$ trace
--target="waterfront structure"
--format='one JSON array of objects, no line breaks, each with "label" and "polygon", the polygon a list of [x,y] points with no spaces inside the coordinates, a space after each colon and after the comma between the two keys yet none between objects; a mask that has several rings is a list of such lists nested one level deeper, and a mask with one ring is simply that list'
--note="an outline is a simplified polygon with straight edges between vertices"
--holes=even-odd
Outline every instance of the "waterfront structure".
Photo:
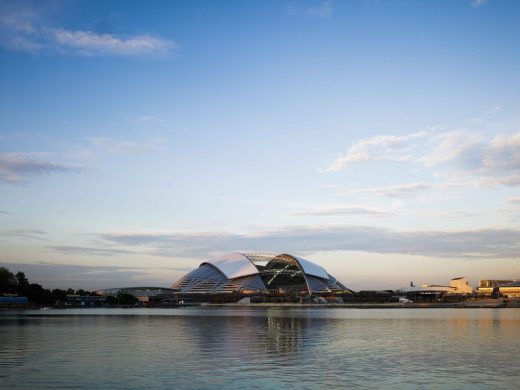
[{"label": "waterfront structure", "polygon": [[28,298],[24,296],[0,296],[0,308],[12,308],[23,307],[27,306],[28,302]]},{"label": "waterfront structure", "polygon": [[144,303],[148,303],[154,300],[159,297],[169,296],[173,294],[175,291],[169,288],[159,287],[121,287],[119,288],[115,288],[101,289],[94,291],[95,294],[101,296],[110,296],[114,297],[122,294],[126,294],[133,295],[139,302]]},{"label": "waterfront structure", "polygon": [[321,266],[308,260],[288,254],[280,254],[248,252],[249,253],[232,253],[202,262],[200,266],[183,277],[172,285],[172,289],[182,294],[217,294],[234,293],[249,294],[275,292],[282,294],[302,294],[309,295],[339,293],[350,293],[351,291],[333,277]]},{"label": "waterfront structure", "polygon": [[492,296],[493,292],[496,287],[499,287],[520,282],[520,280],[515,279],[505,280],[500,280],[486,279],[481,281],[480,279],[479,286],[476,290],[479,295],[486,296]]},{"label": "waterfront structure", "polygon": [[459,277],[451,279],[450,283],[450,287],[454,289],[454,290],[450,292],[448,293],[457,294],[472,294],[474,289],[469,285],[469,283],[465,277]]},{"label": "waterfront structure", "polygon": [[84,295],[70,294],[72,295],[67,295],[66,300],[66,306],[89,307],[97,307],[102,306],[105,302],[105,297],[92,295]]},{"label": "waterfront structure", "polygon": [[417,288],[412,282],[410,287],[407,287],[400,290],[408,298],[415,300],[418,298],[422,298],[428,300],[433,300],[441,298],[447,295],[468,295],[473,293],[473,289],[465,277],[458,277],[451,279],[449,285],[432,285],[424,284]]},{"label": "waterfront structure", "polygon": [[492,297],[497,298],[501,296],[508,297],[520,297],[520,279],[513,279],[511,280],[481,280],[477,289],[477,294],[484,296],[488,296]]}]

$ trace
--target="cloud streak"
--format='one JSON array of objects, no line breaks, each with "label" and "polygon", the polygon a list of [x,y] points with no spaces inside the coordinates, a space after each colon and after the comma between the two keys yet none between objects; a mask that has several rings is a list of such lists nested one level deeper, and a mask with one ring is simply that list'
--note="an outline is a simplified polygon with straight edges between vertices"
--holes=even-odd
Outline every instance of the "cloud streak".
[{"label": "cloud streak", "polygon": [[387,212],[378,210],[361,207],[351,206],[333,206],[331,207],[327,207],[311,210],[296,212],[292,213],[292,215],[297,216],[362,216],[383,217],[392,215],[392,213]]},{"label": "cloud streak", "polygon": [[133,254],[135,253],[130,251],[121,249],[99,248],[92,247],[70,246],[48,246],[47,248],[57,252],[65,254],[80,255],[107,256],[111,256],[123,254]]},{"label": "cloud streak", "polygon": [[93,144],[113,153],[124,154],[131,154],[140,153],[152,150],[155,150],[165,145],[165,140],[157,138],[153,139],[144,140],[139,142],[121,139],[117,139],[100,137],[92,138],[90,140]]},{"label": "cloud streak", "polygon": [[134,35],[121,35],[102,33],[86,30],[70,30],[60,27],[50,27],[42,23],[36,9],[26,9],[4,6],[0,11],[2,15],[0,19],[0,42],[6,49],[34,53],[45,53],[59,55],[99,56],[118,56],[122,57],[157,56],[171,55],[178,45],[174,41],[148,34]]},{"label": "cloud streak", "polygon": [[424,183],[418,182],[401,185],[376,187],[361,189],[350,190],[349,193],[357,193],[364,194],[373,195],[392,198],[410,198],[415,196],[419,193],[423,192],[432,188],[432,186]]},{"label": "cloud streak", "polygon": [[0,236],[11,238],[33,239],[36,240],[45,240],[46,232],[38,229],[15,229],[11,230],[6,230],[0,233]]},{"label": "cloud streak", "polygon": [[0,182],[15,183],[20,183],[25,181],[29,176],[55,173],[72,172],[82,171],[84,168],[79,165],[75,164],[56,162],[49,160],[49,155],[45,153],[16,153],[0,152]]},{"label": "cloud streak", "polygon": [[111,34],[101,34],[90,31],[74,31],[60,28],[56,29],[45,30],[41,37],[57,47],[58,51],[61,50],[67,53],[88,56],[101,56],[105,55],[120,56],[131,56],[164,55],[168,54],[177,46],[174,42],[149,35],[139,35],[124,37],[118,36]]},{"label": "cloud streak", "polygon": [[102,240],[128,247],[142,247],[157,255],[176,257],[203,258],[233,250],[265,250],[305,254],[320,251],[358,251],[387,254],[403,254],[447,258],[463,258],[467,259],[484,258],[509,258],[520,259],[520,229],[496,228],[450,231],[398,231],[379,227],[334,225],[304,226],[295,225],[273,230],[247,234],[235,234],[226,232],[170,233],[110,233],[101,235]]}]

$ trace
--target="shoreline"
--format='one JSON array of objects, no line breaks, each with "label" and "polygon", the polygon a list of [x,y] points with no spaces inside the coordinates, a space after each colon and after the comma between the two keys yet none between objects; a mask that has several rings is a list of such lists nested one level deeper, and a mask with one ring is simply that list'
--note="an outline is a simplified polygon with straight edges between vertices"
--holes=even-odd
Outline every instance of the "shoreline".
[{"label": "shoreline", "polygon": [[92,309],[170,309],[189,308],[193,307],[200,308],[224,308],[231,309],[254,308],[275,308],[300,309],[311,308],[328,309],[332,308],[337,309],[415,309],[448,308],[468,309],[477,308],[520,308],[520,299],[496,299],[492,300],[449,302],[413,303],[329,303],[325,304],[313,303],[202,303],[173,306],[134,306],[74,307],[31,306],[27,307],[1,307],[0,312],[9,311],[42,310]]},{"label": "shoreline", "polygon": [[437,308],[520,308],[520,300],[496,300],[492,301],[481,301],[467,302],[445,303],[332,303],[324,304],[310,303],[306,304],[298,303],[208,303],[200,305],[206,307],[247,308],[263,307],[292,308],[342,308],[365,309],[386,309],[390,308],[397,309],[414,309]]}]

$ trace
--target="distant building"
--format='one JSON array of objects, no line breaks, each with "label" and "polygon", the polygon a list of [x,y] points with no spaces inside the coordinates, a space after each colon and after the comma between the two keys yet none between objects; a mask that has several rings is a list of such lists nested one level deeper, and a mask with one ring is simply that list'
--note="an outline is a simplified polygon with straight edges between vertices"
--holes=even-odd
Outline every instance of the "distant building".
[{"label": "distant building", "polygon": [[95,291],[95,294],[105,297],[110,296],[116,296],[122,294],[127,294],[132,295],[137,298],[139,302],[146,304],[159,298],[172,295],[176,291],[169,288],[159,287],[123,287],[119,288],[100,289]]},{"label": "distant building", "polygon": [[27,305],[28,303],[28,299],[27,297],[15,296],[1,296],[0,299],[0,307],[11,308],[19,307],[23,307]]},{"label": "distant building", "polygon": [[520,297],[520,280],[516,279],[511,280],[481,280],[478,289],[477,287],[477,292],[479,295],[492,297],[497,298],[501,296],[508,297]]},{"label": "distant building", "polygon": [[513,282],[494,287],[493,294],[491,295],[499,295],[496,297],[520,298],[520,281],[515,281]]},{"label": "distant building", "polygon": [[453,278],[450,282],[450,287],[454,288],[456,290],[451,293],[460,294],[469,294],[473,293],[473,289],[469,284],[465,277],[456,277],[458,278]]},{"label": "distant building", "polygon": [[105,301],[105,297],[97,296],[81,295],[77,295],[67,295],[66,303],[68,306],[81,307],[97,307],[102,306]]},{"label": "distant building", "polygon": [[409,286],[400,290],[408,299],[417,300],[426,300],[428,301],[442,298],[447,295],[468,295],[473,293],[473,289],[469,284],[465,277],[452,278],[449,285],[432,285],[424,284],[417,288],[413,282]]}]

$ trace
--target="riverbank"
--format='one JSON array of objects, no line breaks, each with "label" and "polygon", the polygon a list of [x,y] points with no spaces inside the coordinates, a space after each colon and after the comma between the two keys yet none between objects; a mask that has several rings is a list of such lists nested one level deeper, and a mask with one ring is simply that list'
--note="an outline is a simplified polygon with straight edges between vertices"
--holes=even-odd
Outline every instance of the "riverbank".
[{"label": "riverbank", "polygon": [[325,304],[307,303],[309,304],[301,303],[203,303],[202,306],[235,308],[238,307],[247,307],[251,308],[258,307],[298,308],[345,308],[368,309],[375,309],[379,308],[384,309],[392,308],[401,309],[441,308],[520,308],[520,299],[492,299],[488,300],[454,302],[444,303],[446,302],[423,303],[329,303]]}]

